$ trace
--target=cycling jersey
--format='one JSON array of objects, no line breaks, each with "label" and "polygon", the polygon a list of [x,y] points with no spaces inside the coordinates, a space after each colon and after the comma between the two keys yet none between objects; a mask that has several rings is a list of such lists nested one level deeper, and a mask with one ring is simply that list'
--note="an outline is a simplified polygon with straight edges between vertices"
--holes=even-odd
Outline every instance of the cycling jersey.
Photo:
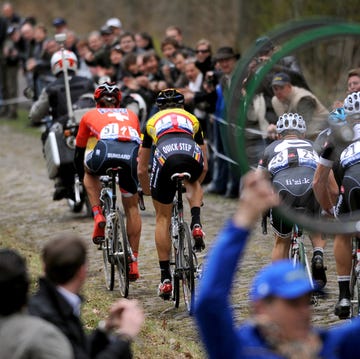
[{"label": "cycling jersey", "polygon": [[174,108],[160,111],[150,118],[147,123],[142,143],[142,147],[147,148],[151,148],[152,144],[155,144],[150,180],[151,194],[152,198],[163,204],[168,204],[172,202],[175,192],[175,184],[171,179],[171,175],[176,172],[188,172],[191,176],[190,182],[196,181],[200,176],[203,170],[204,164],[204,160],[202,150],[200,146],[204,144],[203,136],[200,124],[197,118],[189,112],[179,108]]},{"label": "cycling jersey", "polygon": [[125,108],[97,108],[87,112],[81,119],[78,132],[76,139],[76,146],[85,148],[89,137],[93,136],[100,140],[100,139],[105,140],[131,141],[140,143],[140,124],[137,115],[131,111]]},{"label": "cycling jersey", "polygon": [[[318,160],[318,155],[314,149],[311,141],[304,139],[299,139],[293,138],[275,141],[265,148],[263,157],[260,159],[258,167],[268,170],[271,175],[273,184],[282,199],[282,203],[301,213],[306,213],[312,215],[318,214],[321,208],[315,198],[312,187],[312,183]],[[292,228],[292,224],[285,220],[274,211],[270,210],[271,225],[276,234],[282,237],[287,237],[291,234]]]},{"label": "cycling jersey", "polygon": [[183,109],[177,108],[167,109],[158,112],[147,121],[142,146],[146,148],[150,148],[152,143],[156,144],[161,137],[167,134],[174,133],[183,133],[192,136],[198,144],[202,145],[204,143],[199,121],[195,116]]},{"label": "cycling jersey", "polygon": [[346,143],[343,141],[336,141],[336,138],[330,133],[324,146],[319,162],[323,165],[328,167],[332,167],[336,181],[340,189],[340,193],[336,207],[336,213],[340,216],[360,209],[359,203],[360,201],[360,124],[356,123],[352,128],[353,132],[353,138],[351,142]]},{"label": "cycling jersey", "polygon": [[273,177],[280,171],[294,167],[309,167],[315,170],[317,166],[318,156],[314,149],[311,141],[303,139],[285,139],[275,141],[272,143],[265,149],[263,157],[259,160],[259,167],[267,169]]}]

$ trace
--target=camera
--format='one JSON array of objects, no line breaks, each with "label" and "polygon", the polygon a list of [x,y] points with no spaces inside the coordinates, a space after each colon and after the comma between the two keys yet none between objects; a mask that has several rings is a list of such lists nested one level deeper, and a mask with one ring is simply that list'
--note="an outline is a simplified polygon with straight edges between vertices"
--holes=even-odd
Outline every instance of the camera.
[{"label": "camera", "polygon": [[207,84],[215,87],[217,84],[218,83],[216,73],[214,71],[210,71],[206,73],[205,77],[205,81]]}]

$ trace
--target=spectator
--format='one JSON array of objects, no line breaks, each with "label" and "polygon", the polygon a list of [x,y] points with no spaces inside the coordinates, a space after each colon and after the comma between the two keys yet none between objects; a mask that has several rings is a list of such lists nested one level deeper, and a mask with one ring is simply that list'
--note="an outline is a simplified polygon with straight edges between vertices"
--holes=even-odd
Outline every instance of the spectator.
[{"label": "spectator", "polygon": [[0,289],[1,293],[0,300],[0,336],[1,358],[21,359],[28,358],[46,359],[50,358],[59,359],[68,359],[73,358],[72,350],[69,342],[66,337],[62,334],[58,328],[42,319],[28,315],[25,310],[27,306],[29,282],[25,259],[19,255],[16,251],[9,249],[0,249]]},{"label": "spectator", "polygon": [[[360,66],[359,68],[355,68],[348,71],[347,80],[347,94],[360,91]],[[339,108],[343,106],[343,101],[338,100],[334,101],[333,106],[334,109]]]},{"label": "spectator", "polygon": [[67,21],[64,18],[58,17],[53,20],[52,24],[55,30],[56,35],[57,34],[61,33],[65,33],[68,29]]},{"label": "spectator", "polygon": [[86,77],[90,79],[94,79],[95,72],[92,67],[87,64],[86,59],[87,54],[91,52],[90,51],[89,45],[87,40],[83,39],[84,40],[79,40],[76,44],[76,48],[78,55],[78,72],[77,72],[79,76]]},{"label": "spectator", "polygon": [[18,25],[19,26],[21,24],[22,18],[19,14],[17,14],[15,10],[13,5],[9,2],[4,2],[2,6],[2,11],[1,9],[2,14],[5,18],[7,21],[8,26]]},{"label": "spectator", "polygon": [[112,82],[121,83],[123,79],[124,73],[123,65],[122,64],[124,56],[123,52],[122,52],[120,44],[114,44],[116,45],[112,47],[110,51],[110,60],[113,68],[113,72],[111,78]]},{"label": "spectator", "polygon": [[196,65],[204,75],[209,71],[214,71],[214,64],[212,58],[212,50],[210,41],[206,39],[200,39],[196,44],[195,50],[196,56]]},{"label": "spectator", "polygon": [[[32,65],[32,60],[34,57],[36,41],[35,40],[35,33],[34,26],[31,21],[27,21],[22,24],[20,29],[21,35],[24,40],[24,47],[23,60],[24,72],[26,83],[28,87],[33,87],[33,73],[31,69]],[[28,60],[30,60],[29,63],[29,68],[28,65]]]},{"label": "spectator", "polygon": [[172,61],[178,73],[178,75],[173,84],[174,88],[183,88],[187,86],[188,84],[188,79],[186,76],[185,72],[185,68],[186,60],[187,58],[185,54],[179,50],[176,50],[172,56]]},{"label": "spectator", "polygon": [[[252,229],[261,215],[270,207],[279,205],[279,199],[265,177],[257,171],[252,171],[243,177],[243,185],[236,212],[221,231],[215,244],[208,256],[199,287],[194,313],[207,354],[207,358],[245,358],[249,359],[268,358],[278,359],[283,358],[359,358],[360,350],[357,344],[360,327],[360,318],[344,325],[326,329],[314,328],[310,325],[312,317],[310,299],[312,287],[303,268],[294,266],[289,260],[281,260],[265,266],[256,275],[252,282],[250,293],[251,319],[238,327],[231,306],[231,290],[240,258],[244,255],[245,248]],[[226,262],[226,271],[219,270]],[[247,275],[243,274],[239,278],[243,279]]]},{"label": "spectator", "polygon": [[183,36],[181,28],[177,26],[172,25],[168,27],[167,27],[165,31],[165,37],[173,37],[177,42],[179,46],[180,51],[181,50],[189,56],[195,56],[195,52],[194,51],[191,47],[187,46],[183,43]]},{"label": "spectator", "polygon": [[126,54],[132,52],[137,53],[139,52],[136,46],[135,37],[133,33],[131,32],[125,32],[120,36],[119,43],[124,54]]},{"label": "spectator", "polygon": [[76,358],[131,358],[131,342],[140,331],[144,318],[143,313],[136,301],[120,300],[113,304],[106,319],[99,323],[99,327],[92,332],[90,336],[86,335],[85,330],[80,318],[81,297],[79,296],[87,275],[87,244],[78,236],[64,234],[46,243],[42,252],[42,260],[44,268],[44,277],[40,278],[38,291],[29,300],[29,312],[54,324],[64,333],[71,343]]},{"label": "spectator", "polygon": [[154,50],[154,45],[152,37],[149,33],[145,32],[139,32],[135,33],[135,39],[136,45],[139,50],[145,51],[150,50]]},{"label": "spectator", "polygon": [[284,112],[298,113],[304,118],[307,128],[307,138],[314,141],[316,137],[326,126],[326,121],[328,117],[328,111],[315,95],[306,89],[291,85],[290,76],[282,72],[274,75],[272,79],[271,85],[275,96],[272,99],[272,105],[277,116],[281,116]]},{"label": "spectator", "polygon": [[143,54],[144,75],[145,75],[147,79],[147,83],[142,79],[140,79],[142,86],[148,89],[152,92],[152,103],[154,103],[158,92],[166,88],[167,88],[167,83],[164,75],[161,70],[160,61],[159,57],[154,50],[150,50]]},{"label": "spectator", "polygon": [[115,18],[110,18],[106,21],[105,26],[109,27],[112,31],[118,42],[120,38],[124,31],[120,19],[113,17]]},{"label": "spectator", "polygon": [[[214,146],[219,155],[215,157],[212,182],[208,185],[207,192],[212,193],[223,194],[228,198],[235,198],[238,196],[239,184],[239,180],[235,175],[235,171],[232,170],[230,163],[222,158],[225,153],[225,144],[221,136],[220,130],[223,125],[216,121],[213,127],[214,132],[213,136]],[[226,113],[225,98],[230,87],[231,81],[237,62],[240,57],[240,54],[235,52],[233,48],[225,46],[218,49],[215,55],[214,59],[218,64],[221,71],[221,75],[219,79],[219,83],[216,85],[217,101],[215,112],[216,118],[226,119]]]},{"label": "spectator", "polygon": [[[20,66],[22,62],[22,58],[21,54],[24,49],[24,43],[22,40],[19,28],[15,25],[8,27],[8,36],[3,49],[5,72],[4,70],[2,86],[3,84],[3,99],[8,100],[17,98],[18,94],[18,81],[13,79],[17,79]],[[17,108],[18,106],[16,102],[11,104],[4,104],[1,110],[1,115],[11,119],[15,119],[18,117]]]}]

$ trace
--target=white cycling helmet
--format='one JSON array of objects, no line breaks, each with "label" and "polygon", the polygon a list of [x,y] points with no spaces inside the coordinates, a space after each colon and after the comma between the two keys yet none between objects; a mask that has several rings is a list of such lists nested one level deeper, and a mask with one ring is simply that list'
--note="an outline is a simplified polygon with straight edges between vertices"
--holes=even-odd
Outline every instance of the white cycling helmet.
[{"label": "white cycling helmet", "polygon": [[[57,51],[52,55],[51,60],[51,69],[53,74],[56,75],[61,72],[63,71],[63,64],[62,53],[61,51]],[[78,67],[78,60],[74,52],[68,50],[64,50],[64,57],[66,61],[66,66],[68,70],[76,71]]]},{"label": "white cycling helmet", "polygon": [[302,116],[296,113],[285,113],[281,116],[280,116],[276,124],[276,129],[278,134],[282,133],[284,131],[288,130],[297,131],[303,134],[304,133],[306,132],[306,124]]},{"label": "white cycling helmet", "polygon": [[344,108],[346,115],[360,114],[360,92],[354,92],[350,94],[349,94],[344,101]]}]

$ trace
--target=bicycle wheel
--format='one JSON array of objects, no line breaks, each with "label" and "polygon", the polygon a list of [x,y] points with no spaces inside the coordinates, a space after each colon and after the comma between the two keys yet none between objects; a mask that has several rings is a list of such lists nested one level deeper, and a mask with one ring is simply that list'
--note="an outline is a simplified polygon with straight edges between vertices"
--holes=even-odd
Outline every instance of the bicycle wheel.
[{"label": "bicycle wheel", "polygon": [[352,263],[350,281],[350,288],[351,310],[351,317],[354,317],[360,315],[360,285],[359,281],[357,277],[357,273],[356,269],[357,263],[357,256],[358,240],[355,236],[352,240]]},{"label": "bicycle wheel", "polygon": [[183,291],[185,304],[188,311],[191,315],[193,307],[195,294],[195,263],[197,262],[195,254],[192,248],[192,239],[189,227],[187,223],[184,223],[184,230],[183,253],[182,252],[184,269],[182,272],[181,281],[182,279],[182,289]]},{"label": "bicycle wheel", "polygon": [[[172,295],[172,299],[174,303],[174,307],[177,308],[179,307],[180,299],[180,274],[179,265],[180,267],[179,259],[178,250],[179,249],[174,246],[172,246],[171,257],[170,263],[172,268],[172,288],[173,286]],[[180,242],[181,241],[177,242],[179,244]]]},{"label": "bicycle wheel", "polygon": [[116,218],[116,224],[114,232],[114,253],[116,260],[116,265],[118,273],[118,277],[119,289],[122,297],[127,298],[129,291],[129,272],[130,254],[129,245],[123,213],[122,213],[118,207]]},{"label": "bicycle wheel", "polygon": [[105,240],[102,246],[103,260],[103,264],[105,280],[106,288],[112,291],[114,287],[115,267],[112,259],[113,247],[112,249],[113,237],[113,224],[111,220],[108,215],[110,211],[111,205],[111,198],[106,194],[103,198],[103,203],[102,210],[103,208],[103,213],[106,219],[105,234]]}]

